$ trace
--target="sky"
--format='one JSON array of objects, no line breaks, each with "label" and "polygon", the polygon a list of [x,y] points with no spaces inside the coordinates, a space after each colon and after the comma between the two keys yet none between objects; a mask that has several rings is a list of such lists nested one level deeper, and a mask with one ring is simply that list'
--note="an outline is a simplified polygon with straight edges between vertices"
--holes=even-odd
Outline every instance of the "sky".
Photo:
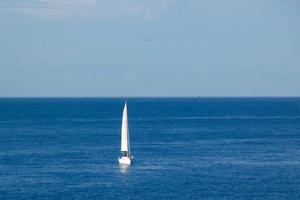
[{"label": "sky", "polygon": [[300,0],[186,0],[32,0],[0,0],[0,97],[99,97],[162,96],[300,96]]}]

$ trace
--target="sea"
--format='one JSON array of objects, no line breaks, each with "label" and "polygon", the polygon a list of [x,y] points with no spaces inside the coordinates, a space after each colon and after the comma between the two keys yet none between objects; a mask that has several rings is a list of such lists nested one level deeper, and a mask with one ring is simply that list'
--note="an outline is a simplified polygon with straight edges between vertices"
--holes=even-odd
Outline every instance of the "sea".
[{"label": "sea", "polygon": [[[300,98],[208,98],[197,97],[193,98],[28,98],[0,98],[0,200],[27,199],[31,200],[88,199],[136,199],[140,200],[155,199],[204,199],[208,200],[229,199],[289,199],[300,199]],[[134,163],[129,167],[119,165],[121,121],[124,104],[127,99],[131,149]]]}]

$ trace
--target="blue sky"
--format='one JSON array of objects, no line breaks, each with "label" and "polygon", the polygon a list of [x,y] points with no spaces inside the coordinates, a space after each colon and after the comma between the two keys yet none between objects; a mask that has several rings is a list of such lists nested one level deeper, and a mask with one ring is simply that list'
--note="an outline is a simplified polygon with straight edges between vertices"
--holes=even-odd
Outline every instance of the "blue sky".
[{"label": "blue sky", "polygon": [[[211,0],[207,1],[197,0],[180,1],[176,0],[21,0],[1,0],[0,8],[0,96],[130,96],[296,96],[300,96],[300,2],[296,0]],[[146,41],[149,37],[153,41]]]}]

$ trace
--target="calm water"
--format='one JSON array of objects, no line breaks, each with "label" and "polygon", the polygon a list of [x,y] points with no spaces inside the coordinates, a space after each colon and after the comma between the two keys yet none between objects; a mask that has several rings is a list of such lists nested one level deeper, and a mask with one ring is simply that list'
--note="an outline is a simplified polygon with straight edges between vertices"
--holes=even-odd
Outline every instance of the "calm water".
[{"label": "calm water", "polygon": [[300,98],[134,98],[128,100],[132,150],[134,157],[134,164],[128,168],[120,168],[117,162],[119,151],[121,119],[124,99],[95,98],[85,99],[30,99],[0,99],[0,199],[166,199],[300,199]]}]

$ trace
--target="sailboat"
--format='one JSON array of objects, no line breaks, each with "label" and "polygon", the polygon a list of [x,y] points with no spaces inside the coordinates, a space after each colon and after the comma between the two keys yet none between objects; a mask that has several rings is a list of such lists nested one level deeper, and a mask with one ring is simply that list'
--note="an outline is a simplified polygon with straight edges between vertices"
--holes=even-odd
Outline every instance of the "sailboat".
[{"label": "sailboat", "polygon": [[128,123],[127,105],[127,102],[125,102],[125,104],[123,112],[122,122],[121,139],[121,155],[118,160],[119,160],[119,163],[122,164],[130,165],[132,162],[133,157],[132,156],[130,150],[129,132]]}]

